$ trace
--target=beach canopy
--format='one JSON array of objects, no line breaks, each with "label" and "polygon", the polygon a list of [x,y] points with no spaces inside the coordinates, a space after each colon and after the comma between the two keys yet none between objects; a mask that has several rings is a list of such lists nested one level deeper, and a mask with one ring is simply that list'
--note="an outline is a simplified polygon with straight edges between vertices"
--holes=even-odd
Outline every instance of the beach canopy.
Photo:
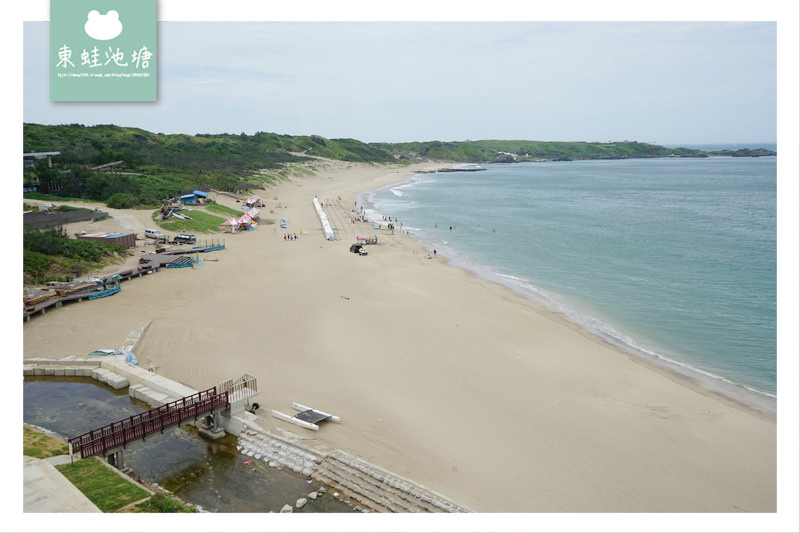
[{"label": "beach canopy", "polygon": [[231,218],[220,224],[222,226],[235,226],[239,224],[238,220],[235,218]]}]

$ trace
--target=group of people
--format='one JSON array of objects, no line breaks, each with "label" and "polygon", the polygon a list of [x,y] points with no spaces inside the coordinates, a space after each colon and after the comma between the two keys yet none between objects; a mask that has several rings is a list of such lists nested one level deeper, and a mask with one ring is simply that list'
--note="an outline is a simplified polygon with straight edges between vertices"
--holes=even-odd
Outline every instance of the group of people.
[{"label": "group of people", "polygon": [[[397,229],[403,234],[410,235],[410,231],[406,230],[403,230],[403,223],[396,218],[386,215],[382,216],[384,222],[388,222],[386,226],[394,235],[394,230]],[[367,218],[367,217],[364,213],[364,206],[359,207],[357,202],[355,202],[355,207],[358,207],[358,212],[354,209],[351,211],[358,214],[358,216],[351,217],[351,223],[361,222],[368,223],[372,223],[382,227],[381,222],[373,222]]]},{"label": "group of people", "polygon": [[298,238],[296,233],[285,233],[283,238],[285,239],[283,240],[297,240]]}]

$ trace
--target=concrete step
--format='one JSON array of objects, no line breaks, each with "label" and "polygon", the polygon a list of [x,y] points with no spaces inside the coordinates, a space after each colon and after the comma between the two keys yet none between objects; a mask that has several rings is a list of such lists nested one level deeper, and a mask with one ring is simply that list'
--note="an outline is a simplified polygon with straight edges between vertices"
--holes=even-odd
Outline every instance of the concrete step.
[{"label": "concrete step", "polygon": [[157,407],[175,401],[175,399],[167,395],[154,390],[146,386],[138,384],[129,386],[129,395],[133,398],[142,401],[152,407]]},{"label": "concrete step", "polygon": [[380,512],[425,512],[429,510],[420,508],[407,494],[358,469],[352,467],[330,456],[320,466],[317,472],[337,482],[341,487],[342,492],[350,498],[354,499],[369,507],[378,506],[386,510]]},{"label": "concrete step", "polygon": [[94,368],[91,372],[93,378],[106,384],[116,389],[120,389],[128,387],[129,383],[127,379],[111,371],[101,368]]},{"label": "concrete step", "polygon": [[237,447],[244,454],[267,462],[270,466],[279,465],[296,473],[311,477],[312,470],[321,459],[319,455],[311,450],[305,449],[275,436],[253,431],[248,431],[239,435],[239,439]]},{"label": "concrete step", "polygon": [[317,483],[339,493],[347,500],[368,512],[391,513],[469,512],[429,490],[338,449],[326,455],[263,431],[249,430],[240,434],[237,446],[241,453],[258,460],[262,460],[271,466],[289,469],[313,480]]},{"label": "concrete step", "polygon": [[27,364],[23,366],[23,376],[50,376],[83,377],[92,377],[92,367],[71,366],[45,367],[34,364]]},{"label": "concrete step", "polygon": [[328,487],[333,491],[337,492],[343,495],[345,499],[354,504],[355,506],[368,512],[383,513],[387,513],[396,512],[389,508],[381,505],[371,499],[364,496],[359,488],[344,482],[341,478],[333,479],[320,472],[316,472],[312,475],[312,479],[319,485]]},{"label": "concrete step", "polygon": [[327,456],[315,470],[311,477],[320,481],[333,480],[334,486],[338,485],[346,496],[360,502],[369,508],[383,508],[382,512],[467,512],[467,511],[426,489],[339,450]]}]

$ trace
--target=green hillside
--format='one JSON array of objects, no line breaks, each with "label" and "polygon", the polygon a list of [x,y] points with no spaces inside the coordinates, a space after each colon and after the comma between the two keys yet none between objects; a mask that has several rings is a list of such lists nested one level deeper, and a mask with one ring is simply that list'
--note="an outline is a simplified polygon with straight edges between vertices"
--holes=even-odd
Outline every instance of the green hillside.
[{"label": "green hillside", "polygon": [[24,151],[45,151],[56,150],[61,151],[60,164],[102,164],[123,159],[130,167],[161,168],[176,168],[186,170],[233,170],[242,174],[258,169],[280,167],[283,163],[301,161],[307,158],[291,152],[348,161],[386,162],[394,159],[387,151],[352,139],[327,139],[317,136],[292,136],[260,132],[253,135],[239,134],[201,134],[197,135],[152,133],[141,129],[108,125],[89,126],[73,125],[48,126],[35,124],[23,124]]},{"label": "green hillside", "polygon": [[651,144],[625,141],[608,143],[528,141],[523,140],[484,140],[480,141],[446,142],[435,141],[388,144],[381,145],[394,153],[407,158],[416,158],[477,163],[488,163],[512,157],[516,161],[635,158],[698,155],[700,151],[683,149],[679,151]]},{"label": "green hillside", "polygon": [[[628,141],[604,143],[527,141],[523,140],[435,141],[398,143],[367,143],[354,139],[328,139],[317,135],[295,136],[261,132],[253,134],[167,134],[149,132],[141,129],[111,125],[84,126],[79,124],[56,125],[23,124],[23,148],[25,152],[60,152],[52,168],[40,162],[35,170],[24,172],[24,185],[37,185],[50,196],[82,198],[106,203],[112,208],[153,207],[185,190],[204,187],[225,190],[258,187],[287,177],[294,173],[308,173],[299,164],[312,162],[315,156],[344,161],[378,163],[409,163],[423,161],[485,163],[519,161],[705,156],[701,151],[682,149],[669,149],[655,145]],[[94,171],[94,167],[115,162],[114,173]]]}]

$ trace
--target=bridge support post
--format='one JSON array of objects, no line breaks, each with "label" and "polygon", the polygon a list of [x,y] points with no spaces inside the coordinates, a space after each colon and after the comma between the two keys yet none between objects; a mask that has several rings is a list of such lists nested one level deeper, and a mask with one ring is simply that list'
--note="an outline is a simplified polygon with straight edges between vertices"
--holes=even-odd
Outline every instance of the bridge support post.
[{"label": "bridge support post", "polygon": [[204,437],[212,440],[216,440],[225,436],[226,432],[223,428],[221,416],[221,411],[217,411],[207,415],[203,418],[202,422],[197,425],[199,434]]},{"label": "bridge support post", "polygon": [[124,465],[124,461],[123,450],[120,449],[109,454],[107,458],[108,462],[119,470],[124,470],[125,466]]}]

